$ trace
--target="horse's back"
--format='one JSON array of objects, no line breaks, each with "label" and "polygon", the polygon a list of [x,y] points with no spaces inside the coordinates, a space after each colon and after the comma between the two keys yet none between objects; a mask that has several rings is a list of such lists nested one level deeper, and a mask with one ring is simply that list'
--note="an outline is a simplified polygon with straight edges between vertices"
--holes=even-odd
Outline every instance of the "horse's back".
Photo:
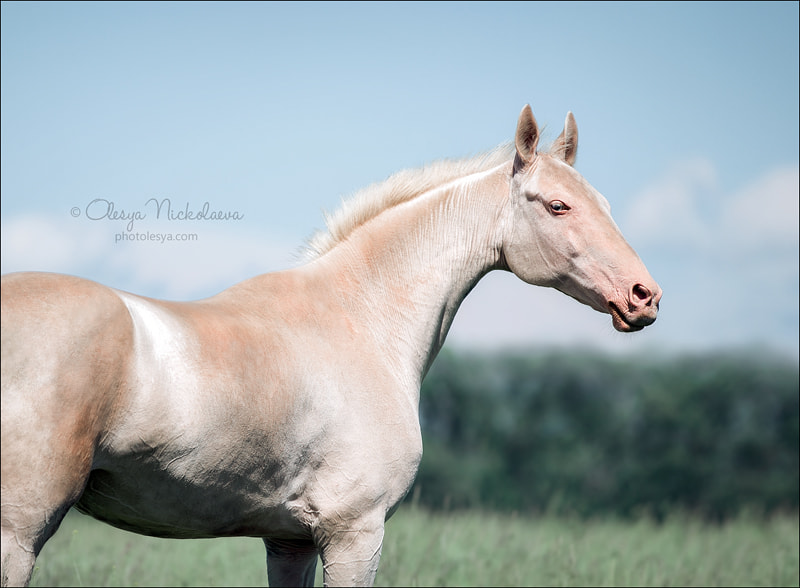
[{"label": "horse's back", "polygon": [[90,470],[96,446],[107,428],[123,389],[132,345],[131,319],[125,305],[113,290],[90,281],[65,275],[38,273],[21,273],[2,276],[2,452],[3,516],[27,520],[37,510],[58,511],[78,498]]}]

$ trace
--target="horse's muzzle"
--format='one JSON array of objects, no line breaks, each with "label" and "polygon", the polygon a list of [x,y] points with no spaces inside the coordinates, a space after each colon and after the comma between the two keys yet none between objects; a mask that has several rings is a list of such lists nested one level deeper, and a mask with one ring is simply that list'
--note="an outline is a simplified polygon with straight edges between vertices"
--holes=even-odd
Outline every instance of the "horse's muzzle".
[{"label": "horse's muzzle", "polygon": [[662,291],[656,284],[652,289],[640,283],[635,283],[628,291],[624,309],[611,300],[607,305],[612,318],[612,323],[615,329],[621,332],[636,332],[653,323],[657,317]]}]

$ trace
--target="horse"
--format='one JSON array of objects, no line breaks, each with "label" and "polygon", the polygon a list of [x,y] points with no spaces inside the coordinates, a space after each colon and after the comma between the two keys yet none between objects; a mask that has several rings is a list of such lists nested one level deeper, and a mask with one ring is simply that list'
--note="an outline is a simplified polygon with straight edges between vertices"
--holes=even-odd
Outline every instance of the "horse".
[{"label": "horse", "polygon": [[402,171],[355,194],[307,244],[307,256],[295,268],[254,276],[204,300],[182,302],[155,300],[68,275],[31,272],[7,274],[2,280],[2,585],[27,585],[38,554],[71,507],[121,529],[162,538],[258,537],[264,541],[269,585],[313,585],[318,558],[322,561],[324,585],[372,586],[381,554],[385,525],[411,487],[423,452],[418,412],[420,385],[443,343],[461,302],[484,275],[493,270],[511,271],[528,284],[554,288],[611,317],[614,329],[635,332],[655,322],[662,291],[611,218],[609,202],[574,169],[579,133],[571,111],[561,133],[547,150],[538,150],[540,131],[529,104],[519,114],[513,141],[478,156]]}]

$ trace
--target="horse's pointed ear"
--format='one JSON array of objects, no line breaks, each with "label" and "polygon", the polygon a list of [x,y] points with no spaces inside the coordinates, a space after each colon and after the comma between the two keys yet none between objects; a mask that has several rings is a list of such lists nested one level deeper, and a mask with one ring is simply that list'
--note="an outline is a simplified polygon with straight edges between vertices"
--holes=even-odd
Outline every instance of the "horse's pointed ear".
[{"label": "horse's pointed ear", "polygon": [[532,163],[536,155],[536,148],[540,137],[538,126],[532,112],[530,105],[525,105],[522,110],[519,117],[515,138],[516,153],[515,158],[514,167],[515,173]]},{"label": "horse's pointed ear", "polygon": [[568,165],[572,166],[576,160],[578,143],[578,132],[576,123],[572,112],[570,111],[567,115],[564,129],[554,143],[550,153],[563,159]]}]

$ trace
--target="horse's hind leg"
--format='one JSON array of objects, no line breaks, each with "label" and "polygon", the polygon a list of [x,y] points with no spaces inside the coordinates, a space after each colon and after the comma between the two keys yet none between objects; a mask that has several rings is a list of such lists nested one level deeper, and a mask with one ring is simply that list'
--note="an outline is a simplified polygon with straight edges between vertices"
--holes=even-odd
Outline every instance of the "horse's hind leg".
[{"label": "horse's hind leg", "polygon": [[35,560],[45,543],[56,531],[69,509],[79,498],[84,488],[91,466],[93,441],[80,433],[86,426],[78,419],[67,418],[65,424],[44,426],[45,420],[38,414],[28,415],[23,402],[11,401],[13,392],[8,389],[3,391],[2,466],[1,518],[2,524],[2,585],[24,585],[29,581]]},{"label": "horse's hind leg", "polygon": [[2,586],[24,586],[29,583],[36,557],[31,548],[23,545],[17,539],[14,529],[5,526],[5,523],[2,528],[2,533],[1,537],[2,543]]},{"label": "horse's hind leg", "polygon": [[[2,498],[2,586],[25,586],[29,583],[36,559],[46,541],[55,533],[71,505],[71,501],[66,502],[62,501],[60,505],[52,504],[49,508],[36,503],[36,497],[27,496],[23,497],[18,493],[12,494],[9,488],[4,488]],[[4,484],[8,481],[3,479]]]},{"label": "horse's hind leg", "polygon": [[50,439],[43,443],[33,437],[31,427],[11,435],[4,429],[2,437],[2,545],[2,586],[24,586],[29,582],[35,560],[45,543],[57,530],[67,512],[81,495],[89,473],[90,463],[86,452],[73,445],[73,451],[68,451],[55,439]]},{"label": "horse's hind leg", "polygon": [[36,559],[47,540],[55,533],[75,499],[78,488],[83,486],[79,479],[74,479],[74,491],[67,494],[57,493],[42,494],[36,484],[27,485],[22,481],[12,482],[20,491],[12,492],[10,487],[4,486],[9,482],[4,475],[3,479],[2,508],[2,553],[0,561],[2,565],[2,586],[25,586],[29,583]]},{"label": "horse's hind leg", "polygon": [[131,318],[125,305],[114,292],[96,284],[75,278],[50,274],[14,274],[2,276],[2,328],[0,332],[1,404],[0,450],[2,521],[2,580],[11,584],[24,584],[29,580],[33,562],[46,541],[55,533],[67,511],[81,496],[94,461],[96,447],[109,425],[122,389],[127,389],[126,376],[132,355],[133,335]]},{"label": "horse's hind leg", "polygon": [[313,542],[264,539],[267,552],[267,566],[269,586],[314,586],[318,552]]},{"label": "horse's hind leg", "polygon": [[12,493],[10,488],[5,486],[9,481],[3,476],[2,511],[2,586],[26,586],[30,580],[36,558],[46,542],[57,530],[67,512],[74,502],[83,484],[79,478],[73,478],[73,491],[65,494],[52,492],[45,493],[39,492],[35,484],[28,485],[19,481],[14,484],[23,491]]},{"label": "horse's hind leg", "polygon": [[2,541],[2,586],[27,586],[30,581],[37,555],[44,543],[44,535],[51,536],[53,531],[48,533],[47,529],[27,528],[17,528],[9,524],[4,519],[1,533]]}]

